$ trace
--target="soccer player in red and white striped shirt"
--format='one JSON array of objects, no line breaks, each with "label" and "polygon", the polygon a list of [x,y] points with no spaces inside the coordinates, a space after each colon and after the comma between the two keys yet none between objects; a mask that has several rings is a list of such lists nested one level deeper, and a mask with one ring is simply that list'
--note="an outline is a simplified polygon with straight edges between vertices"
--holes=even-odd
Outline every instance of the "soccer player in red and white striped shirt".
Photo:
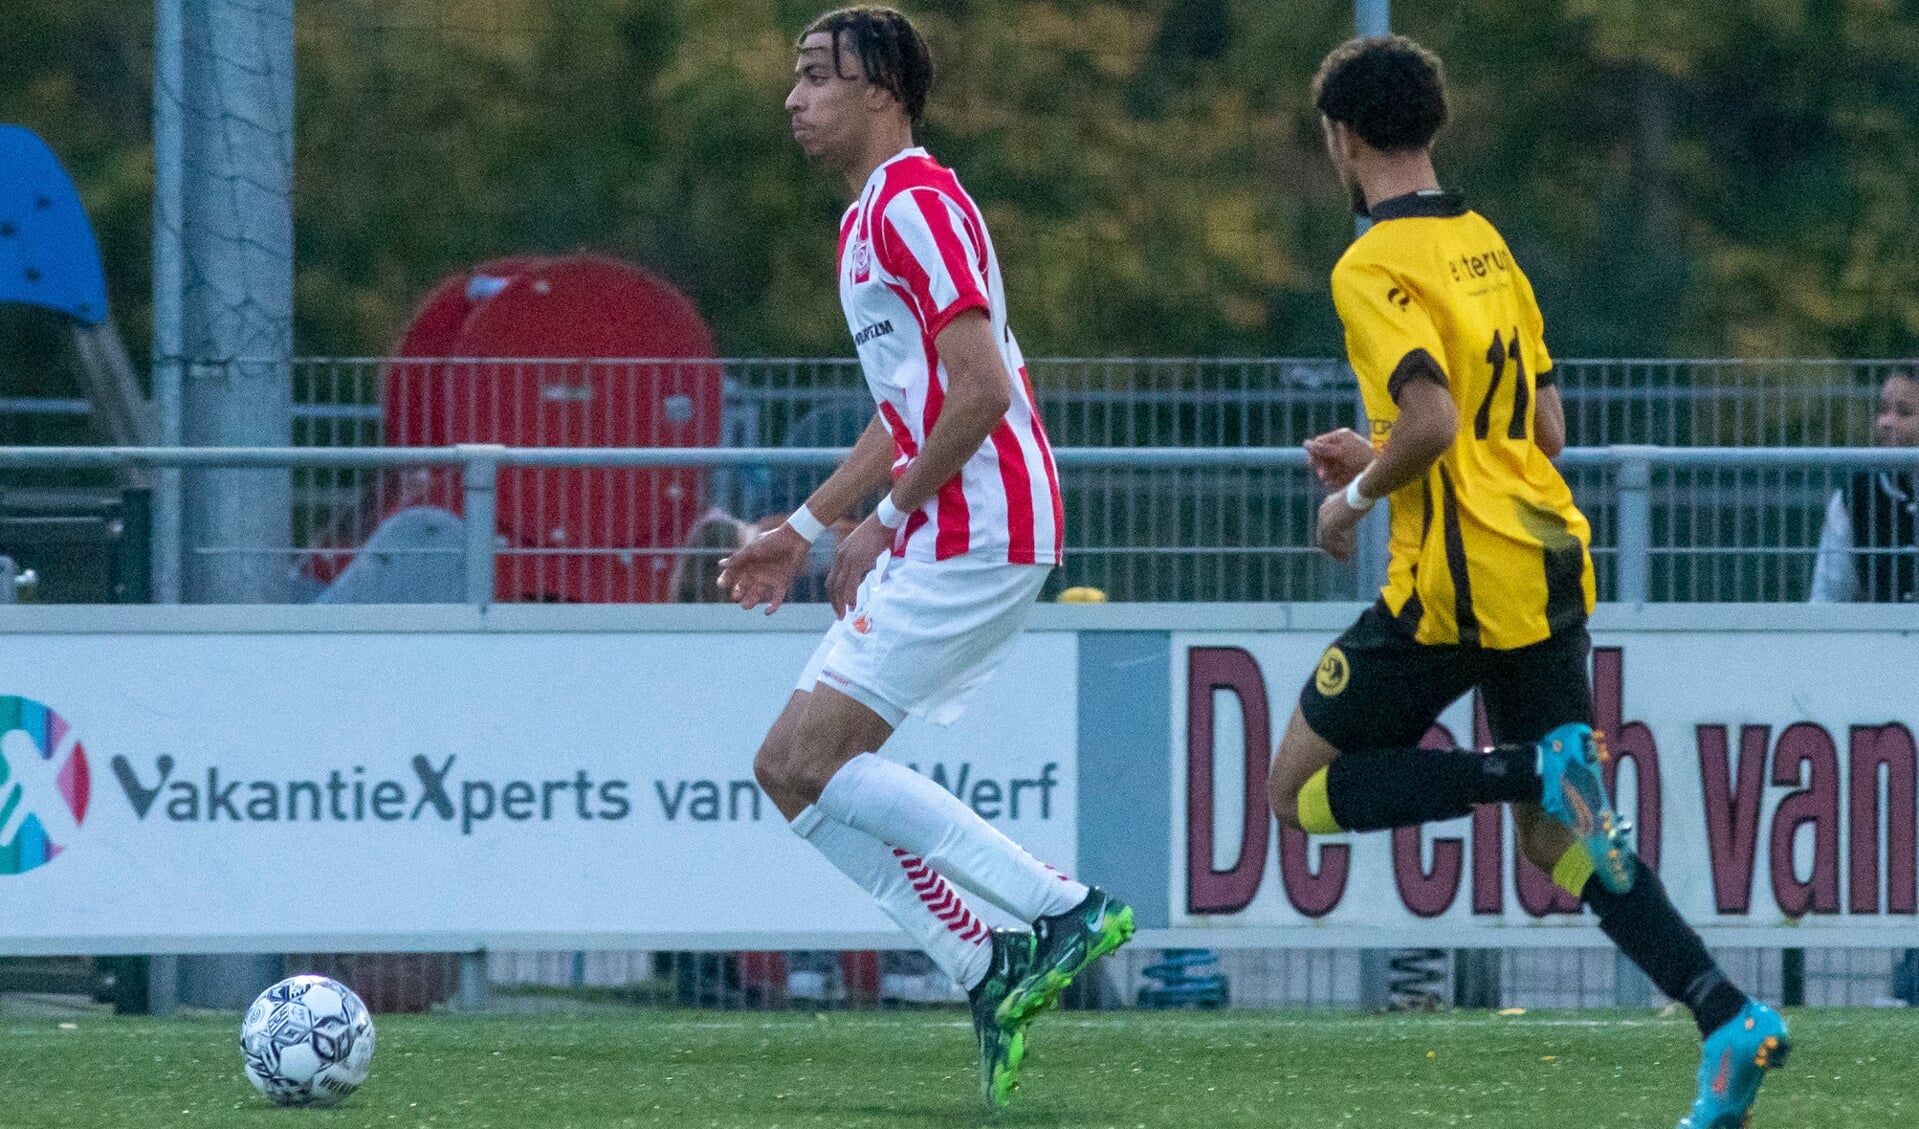
[{"label": "soccer player in red and white striped shirt", "polygon": [[[1054,1001],[1068,981],[1132,934],[1131,908],[1044,865],[938,784],[876,753],[909,714],[950,724],[1009,651],[1061,549],[1063,518],[1056,470],[1019,348],[1010,329],[998,261],[980,210],[958,181],[912,140],[932,81],[932,62],[918,31],[896,10],[863,6],[829,12],[799,37],[795,84],[786,102],[796,139],[808,156],[846,180],[856,199],[839,226],[838,282],[847,323],[878,410],[846,460],[786,523],[724,560],[719,584],[744,608],[778,608],[820,530],[890,483],[878,509],[841,542],[827,581],[838,622],[829,630],[755,759],[756,776],[797,832],[873,896],[971,997],[982,1056],[981,1086],[988,1103],[1003,1104],[1015,1082],[1027,1020]],[[990,901],[1034,930],[987,930],[967,903],[970,896]]]}]

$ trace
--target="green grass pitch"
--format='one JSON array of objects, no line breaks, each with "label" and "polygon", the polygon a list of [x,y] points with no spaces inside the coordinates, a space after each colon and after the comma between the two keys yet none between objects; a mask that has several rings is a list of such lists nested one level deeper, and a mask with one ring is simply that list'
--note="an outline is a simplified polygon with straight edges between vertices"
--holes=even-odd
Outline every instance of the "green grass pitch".
[{"label": "green grass pitch", "polygon": [[[256,1095],[241,1076],[236,1015],[164,1021],[102,1016],[0,1020],[0,1127],[11,1129],[163,1129],[180,1126],[328,1129],[553,1129],[653,1126],[723,1129],[1017,1126],[1397,1129],[1426,1126],[1667,1129],[1689,1106],[1698,1040],[1684,1017],[1632,1012],[1451,1013],[1379,1016],[1256,1012],[1048,1014],[1032,1027],[1032,1056],[1012,1108],[988,1115],[974,1106],[975,1070],[971,1028],[958,1010],[887,1013],[709,1013],[636,1011],[381,1017],[371,1080],[350,1102],[331,1110],[280,1110]],[[1919,1128],[1919,1012],[1829,1009],[1792,1013],[1796,1050],[1788,1068],[1770,1077],[1754,1118],[1755,1129]]]}]

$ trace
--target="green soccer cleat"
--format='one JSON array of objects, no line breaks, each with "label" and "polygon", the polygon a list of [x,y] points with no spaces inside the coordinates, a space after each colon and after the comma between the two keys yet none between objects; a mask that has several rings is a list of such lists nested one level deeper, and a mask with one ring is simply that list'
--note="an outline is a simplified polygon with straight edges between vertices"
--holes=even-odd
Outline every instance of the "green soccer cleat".
[{"label": "green soccer cleat", "polygon": [[1011,1021],[1001,1018],[1002,1006],[1023,978],[1031,972],[1036,954],[1034,934],[1023,930],[994,929],[990,937],[991,953],[987,976],[968,993],[980,1056],[980,1081],[982,1100],[990,1107],[1005,1106],[1018,1083],[1018,1073],[1024,1054],[1024,1021]]},{"label": "green soccer cleat", "polygon": [[1538,742],[1538,771],[1543,783],[1541,804],[1548,816],[1570,828],[1590,853],[1595,874],[1613,894],[1628,894],[1634,882],[1634,855],[1624,836],[1628,827],[1609,803],[1598,767],[1608,758],[1603,736],[1582,723],[1557,727]]},{"label": "green soccer cleat", "polygon": [[1034,966],[999,1006],[1001,1020],[1023,1023],[1052,1006],[1072,981],[1101,957],[1121,947],[1135,932],[1133,909],[1095,886],[1078,906],[1068,912],[1039,919],[1034,930],[1036,957]]},{"label": "green soccer cleat", "polygon": [[1678,1129],[1742,1129],[1750,1123],[1751,1108],[1766,1072],[1783,1066],[1791,1048],[1789,1030],[1781,1015],[1760,1001],[1748,1000],[1742,1011],[1706,1038],[1698,1080],[1698,1094],[1691,1113],[1679,1123]]}]

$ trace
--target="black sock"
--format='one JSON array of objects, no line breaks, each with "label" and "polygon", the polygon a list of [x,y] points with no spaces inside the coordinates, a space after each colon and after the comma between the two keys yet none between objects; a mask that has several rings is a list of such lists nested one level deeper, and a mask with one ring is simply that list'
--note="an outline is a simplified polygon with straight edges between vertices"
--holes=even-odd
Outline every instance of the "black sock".
[{"label": "black sock", "polygon": [[1458,750],[1387,749],[1342,753],[1327,769],[1327,800],[1336,823],[1344,830],[1367,831],[1409,826],[1467,815],[1477,804],[1538,802],[1542,785],[1535,769],[1536,751],[1532,746],[1501,746],[1483,754]]},{"label": "black sock", "polygon": [[1655,874],[1636,858],[1633,888],[1625,895],[1612,894],[1596,876],[1587,881],[1582,898],[1596,913],[1602,930],[1668,997],[1690,1008],[1703,1038],[1733,1018],[1745,1006],[1746,995],[1734,986],[1711,958],[1698,934],[1682,918]]}]

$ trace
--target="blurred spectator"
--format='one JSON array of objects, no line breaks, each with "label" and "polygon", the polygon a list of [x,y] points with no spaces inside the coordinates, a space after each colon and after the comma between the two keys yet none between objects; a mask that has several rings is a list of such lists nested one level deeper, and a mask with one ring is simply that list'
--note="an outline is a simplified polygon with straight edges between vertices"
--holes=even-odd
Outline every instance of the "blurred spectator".
[{"label": "blurred spectator", "polygon": [[[670,585],[670,601],[682,603],[728,602],[717,586],[721,559],[753,538],[783,523],[785,513],[770,514],[755,522],[746,522],[716,507],[704,514],[689,531],[686,547],[689,551],[676,558]],[[796,578],[787,602],[796,603],[825,601],[825,580],[840,539],[854,527],[854,521],[843,520],[827,528],[812,544],[806,571]]]},{"label": "blurred spectator", "polygon": [[[1915,522],[1919,475],[1907,469],[1861,471],[1831,496],[1817,552],[1809,602],[1909,602],[1919,599],[1919,530]],[[1889,374],[1880,391],[1873,435],[1875,445],[1887,447],[1919,447],[1919,368],[1908,367]]]},{"label": "blurred spectator", "polygon": [[[785,435],[784,444],[790,447],[817,447],[850,448],[857,440],[874,415],[870,396],[865,387],[842,389],[838,395],[828,394],[792,422]],[[782,515],[797,509],[828,476],[831,468],[795,468],[772,469],[768,474],[766,509]]]},{"label": "blurred spectator", "polygon": [[697,520],[688,533],[686,548],[690,551],[679,556],[675,562],[669,588],[671,602],[682,603],[728,602],[716,584],[720,569],[719,561],[759,532],[754,527],[716,507],[709,510]]}]

